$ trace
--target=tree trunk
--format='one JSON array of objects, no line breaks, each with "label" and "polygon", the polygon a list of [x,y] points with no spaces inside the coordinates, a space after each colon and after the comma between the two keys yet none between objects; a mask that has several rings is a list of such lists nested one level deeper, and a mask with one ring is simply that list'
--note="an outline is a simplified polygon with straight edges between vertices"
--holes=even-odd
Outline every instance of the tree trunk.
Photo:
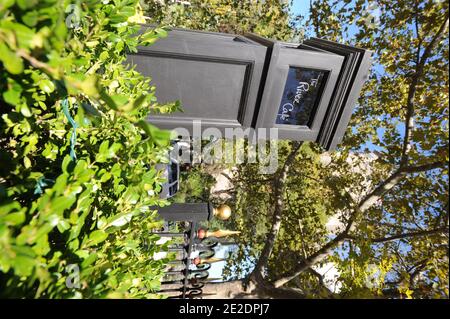
[{"label": "tree trunk", "polygon": [[304,298],[305,297],[300,290],[292,288],[283,287],[277,288],[272,285],[266,285],[262,283],[256,283],[253,281],[248,282],[245,280],[236,280],[232,281],[217,283],[209,283],[204,286],[202,295],[203,299],[253,299],[260,298],[271,299],[275,298],[292,299]]}]

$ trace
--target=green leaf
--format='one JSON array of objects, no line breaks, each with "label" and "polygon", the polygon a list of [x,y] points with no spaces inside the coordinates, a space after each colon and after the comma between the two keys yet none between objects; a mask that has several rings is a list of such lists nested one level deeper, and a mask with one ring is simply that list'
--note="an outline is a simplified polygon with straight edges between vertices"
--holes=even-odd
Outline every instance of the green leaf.
[{"label": "green leaf", "polygon": [[[81,266],[83,269],[88,267],[88,266],[92,264],[96,261],[98,256],[97,255],[96,253],[92,253],[87,256],[88,257],[82,257],[86,259],[82,262]],[[86,255],[84,254],[83,254],[84,256]]]},{"label": "green leaf", "polygon": [[4,217],[3,218],[4,222],[7,224],[13,225],[14,226],[22,224],[25,220],[25,212],[23,209],[22,211],[8,214]]},{"label": "green leaf", "polygon": [[84,160],[78,160],[76,164],[73,172],[75,176],[79,175],[85,171],[88,167],[88,165],[86,161]]},{"label": "green leaf", "polygon": [[[75,224],[71,229],[70,232],[69,241],[76,239],[80,234],[82,228],[84,227],[86,218],[88,215],[90,211],[88,207],[92,202],[94,200],[88,197],[84,197],[81,201],[83,202],[86,207],[83,210],[79,209],[83,212],[79,218],[76,218],[74,214],[71,217],[71,221],[74,220]],[[82,204],[78,204],[78,208],[82,206]],[[79,196],[82,198],[83,194]]]},{"label": "green leaf", "polygon": [[39,11],[34,10],[28,12],[22,16],[22,21],[23,19],[24,23],[30,27],[34,27],[37,24],[39,15],[38,12]]},{"label": "green leaf", "polygon": [[153,32],[153,30],[151,31],[146,33],[142,35],[141,36],[140,41],[142,45],[150,45],[156,42],[159,38],[159,36]]},{"label": "green leaf", "polygon": [[104,154],[106,154],[108,152],[109,142],[110,141],[106,140],[102,142],[99,149],[99,153]]},{"label": "green leaf", "polygon": [[48,235],[43,235],[45,236],[42,236],[37,240],[35,245],[33,246],[33,250],[37,255],[44,256],[51,250],[48,240]]},{"label": "green leaf", "polygon": [[18,5],[21,9],[26,9],[34,7],[38,4],[38,0],[16,0],[16,1]]},{"label": "green leaf", "polygon": [[147,96],[146,95],[142,95],[135,100],[118,107],[120,111],[128,112],[138,108],[144,103],[147,98]]},{"label": "green leaf", "polygon": [[35,258],[35,253],[31,247],[25,246],[14,246],[12,248],[16,256],[13,262],[13,266],[15,274],[19,276],[30,276],[37,262]]},{"label": "green leaf", "polygon": [[111,177],[112,176],[111,173],[107,172],[105,172],[102,176],[100,180],[103,183],[109,180]]},{"label": "green leaf", "polygon": [[119,164],[117,163],[115,163],[111,169],[110,173],[114,176],[117,177],[119,177],[121,172],[121,168]]},{"label": "green leaf", "polygon": [[72,162],[73,163],[71,158],[70,155],[66,155],[63,160],[62,163],[62,169],[63,173],[69,173],[73,167],[71,167]]},{"label": "green leaf", "polygon": [[36,266],[36,261],[34,258],[27,256],[19,255],[15,257],[14,262],[14,270],[15,274],[21,277],[23,276],[25,277],[30,276],[33,271],[35,264]]},{"label": "green leaf", "polygon": [[21,208],[20,202],[8,200],[10,201],[8,201],[0,202],[0,216],[6,215],[10,212],[16,210],[20,210]]},{"label": "green leaf", "polygon": [[20,103],[20,99],[22,91],[22,88],[18,83],[14,82],[11,86],[11,88],[7,90],[7,91],[3,93],[3,97],[6,102],[14,106]]},{"label": "green leaf", "polygon": [[130,222],[131,221],[134,214],[132,213],[121,213],[109,218],[108,218],[106,227],[105,228],[112,226],[116,227],[120,227]]},{"label": "green leaf", "polygon": [[67,184],[68,174],[62,174],[60,175],[59,175],[55,182],[54,186],[53,184],[53,188],[58,194],[62,194],[66,188]]},{"label": "green leaf", "polygon": [[62,219],[58,222],[57,227],[60,233],[62,233],[70,228],[70,224],[66,221]]},{"label": "green leaf", "polygon": [[120,109],[120,107],[121,107],[127,103],[129,99],[130,98],[124,95],[114,95],[110,96],[112,100],[113,100],[115,105]]},{"label": "green leaf", "polygon": [[[32,46],[35,35],[35,32],[30,28],[25,25],[21,24],[11,21],[6,21],[3,23],[3,27],[12,31],[15,33],[15,39],[16,37],[18,43],[18,47],[29,50],[28,49]],[[12,48],[15,46],[12,46],[10,41],[10,47]]]},{"label": "green leaf", "polygon": [[100,95],[102,99],[111,109],[116,110],[118,109],[117,106],[114,101],[108,94],[106,91],[107,90],[101,90],[100,93]]},{"label": "green leaf", "polygon": [[155,31],[158,36],[162,38],[167,37],[168,34],[166,30],[161,28],[156,28]]},{"label": "green leaf", "polygon": [[107,219],[103,216],[101,217],[100,217],[97,223],[98,230],[99,229],[105,229],[107,225]]},{"label": "green leaf", "polygon": [[84,259],[88,258],[90,254],[88,250],[79,250],[75,252],[76,255],[83,259]]},{"label": "green leaf", "polygon": [[147,122],[143,120],[140,120],[137,125],[144,130],[147,135],[159,146],[168,146],[170,140],[172,135],[172,132],[168,130],[162,130]]},{"label": "green leaf", "polygon": [[70,241],[68,246],[70,250],[74,251],[78,249],[79,247],[79,240],[77,239],[73,239],[75,240]]},{"label": "green leaf", "polygon": [[23,159],[25,168],[30,168],[32,164],[31,165],[31,161],[28,157],[24,157]]},{"label": "green leaf", "polygon": [[106,140],[102,142],[99,148],[99,150],[96,156],[96,162],[102,163],[106,161],[108,159],[109,151],[109,142],[110,141]]},{"label": "green leaf", "polygon": [[15,2],[15,0],[4,0],[0,2],[0,12],[5,10],[12,6]]},{"label": "green leaf", "polygon": [[39,86],[41,90],[48,94],[52,93],[54,91],[55,87],[52,81],[48,80],[49,79],[44,79],[39,82]]},{"label": "green leaf", "polygon": [[103,51],[100,55],[99,57],[100,61],[104,62],[105,61],[109,58],[109,54],[108,51]]},{"label": "green leaf", "polygon": [[24,115],[26,117],[31,117],[32,115],[31,111],[27,105],[26,104],[22,104],[20,107],[20,110],[23,116]]},{"label": "green leaf", "polygon": [[88,247],[96,245],[104,241],[108,236],[108,234],[102,230],[94,230],[89,236],[89,238],[86,247]]}]

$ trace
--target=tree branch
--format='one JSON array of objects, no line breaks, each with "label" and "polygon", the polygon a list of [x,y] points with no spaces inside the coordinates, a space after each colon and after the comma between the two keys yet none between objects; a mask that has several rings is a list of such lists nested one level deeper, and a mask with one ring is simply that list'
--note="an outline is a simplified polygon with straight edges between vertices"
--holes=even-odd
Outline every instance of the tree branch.
[{"label": "tree branch", "polygon": [[361,211],[365,211],[366,210],[377,202],[387,191],[391,190],[394,186],[398,184],[401,179],[408,173],[416,173],[434,169],[439,168],[447,164],[446,162],[432,162],[432,163],[420,165],[419,166],[401,167],[376,188],[369,194],[364,197],[358,206]]},{"label": "tree branch", "polygon": [[274,287],[280,287],[295,278],[302,273],[307,270],[312,266],[318,263],[328,256],[332,251],[333,249],[346,240],[346,236],[344,234],[340,234],[332,240],[326,244],[320,249],[315,253],[300,262],[296,267],[292,274],[285,275],[285,276],[273,282]]},{"label": "tree branch", "polygon": [[329,298],[334,298],[334,294],[326,285],[324,281],[324,276],[312,268],[309,268],[308,271],[315,276],[318,280],[320,286],[327,294]]},{"label": "tree branch", "polygon": [[223,172],[219,173],[226,178],[227,178],[229,182],[233,183],[233,179],[227,174]]},{"label": "tree branch", "polygon": [[437,161],[439,162],[434,162],[417,166],[402,167],[401,170],[402,172],[407,173],[415,173],[422,172],[434,169],[444,167],[442,166],[448,165],[448,163],[443,161]]},{"label": "tree branch", "polygon": [[[409,152],[411,148],[410,144],[412,136],[412,132],[414,128],[414,102],[415,96],[417,89],[418,84],[423,73],[424,67],[434,48],[444,34],[448,26],[449,20],[447,11],[444,22],[441,25],[439,29],[425,48],[423,53],[419,60],[417,65],[415,71],[412,76],[412,80],[409,88],[406,107],[407,109],[405,120],[405,130],[401,157],[400,166],[401,167],[407,164]],[[420,46],[418,49],[418,54],[420,54]]]},{"label": "tree branch", "polygon": [[283,166],[279,171],[273,181],[274,187],[274,209],[271,229],[267,237],[267,239],[257,263],[255,268],[249,278],[255,279],[257,282],[263,280],[263,269],[267,264],[275,243],[276,238],[280,229],[282,220],[282,216],[284,205],[284,196],[285,184],[288,172],[303,142],[294,142],[292,145],[292,150],[288,156]]},{"label": "tree branch", "polygon": [[415,270],[410,274],[409,283],[409,284],[411,287],[415,285],[416,281],[417,278],[426,267],[427,265],[428,259],[424,259],[422,262],[413,268]]},{"label": "tree branch", "polygon": [[416,34],[418,41],[418,47],[416,55],[416,65],[419,64],[420,60],[420,53],[422,49],[422,38],[420,34],[419,28],[418,15],[420,14],[421,10],[420,10],[418,5],[418,1],[416,1],[415,4],[414,23]]},{"label": "tree branch", "polygon": [[[353,213],[347,223],[345,230],[326,244],[315,253],[301,261],[294,270],[292,274],[286,275],[273,283],[275,287],[279,287],[285,284],[325,258],[331,253],[333,249],[343,243],[347,239],[349,239],[349,233],[353,230],[356,218],[375,204],[377,203],[384,194],[389,191],[402,180],[407,173],[426,171],[432,169],[443,166],[443,162],[436,162],[434,163],[411,167],[405,167],[398,170],[391,175],[378,186],[370,193],[363,198],[353,209]],[[352,198],[348,196],[350,200]]]},{"label": "tree branch", "polygon": [[48,64],[38,60],[33,56],[28,53],[23,49],[18,49],[16,53],[19,56],[23,58],[29,62],[34,68],[40,69],[42,70],[51,76],[57,79],[60,77],[58,70],[53,68],[49,65]]},{"label": "tree branch", "polygon": [[[386,237],[370,239],[371,242],[376,243],[383,243],[392,241],[400,239],[410,238],[417,237],[422,237],[426,236],[435,235],[448,232],[448,228],[444,227],[443,227],[435,229],[412,232],[411,232],[395,235]],[[348,236],[348,239],[354,239],[354,237],[352,236]]]},{"label": "tree branch", "polygon": [[218,195],[226,193],[227,194],[234,193],[236,192],[235,188],[232,188],[228,189],[215,191],[210,194],[214,195]]}]

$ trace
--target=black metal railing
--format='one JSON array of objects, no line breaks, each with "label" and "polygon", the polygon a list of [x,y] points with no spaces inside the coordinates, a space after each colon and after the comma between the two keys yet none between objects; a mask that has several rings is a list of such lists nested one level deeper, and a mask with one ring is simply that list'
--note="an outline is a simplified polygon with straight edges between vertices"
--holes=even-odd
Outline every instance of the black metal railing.
[{"label": "black metal railing", "polygon": [[201,298],[203,294],[203,287],[210,280],[208,271],[211,267],[211,263],[222,259],[213,259],[215,253],[214,248],[218,243],[217,238],[213,237],[206,237],[206,232],[198,226],[198,222],[188,222],[188,227],[184,230],[177,232],[157,232],[157,234],[162,237],[181,238],[181,243],[170,245],[167,252],[175,253],[176,259],[169,262],[163,279],[161,283],[161,288],[160,293],[168,294],[169,298],[180,298],[184,299],[191,298]]},{"label": "black metal railing", "polygon": [[161,207],[152,207],[158,210],[160,217],[165,221],[165,225],[164,229],[153,233],[163,237],[168,237],[172,239],[172,244],[168,248],[168,253],[175,253],[175,259],[169,262],[162,280],[160,293],[166,294],[169,298],[201,298],[206,295],[202,292],[205,284],[218,278],[209,278],[209,273],[208,271],[211,267],[211,263],[224,260],[213,257],[215,253],[214,247],[218,244],[218,237],[222,237],[240,233],[238,232],[224,230],[210,231],[200,228],[200,222],[210,220],[215,216],[222,220],[226,220],[230,217],[231,211],[227,205],[221,205],[217,208],[213,208],[211,203],[173,203],[169,206]]}]

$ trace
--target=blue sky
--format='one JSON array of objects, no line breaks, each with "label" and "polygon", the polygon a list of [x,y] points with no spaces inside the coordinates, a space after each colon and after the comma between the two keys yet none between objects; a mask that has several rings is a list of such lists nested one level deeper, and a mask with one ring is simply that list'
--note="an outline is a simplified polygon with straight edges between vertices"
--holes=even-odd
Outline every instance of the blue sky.
[{"label": "blue sky", "polygon": [[301,15],[307,17],[309,14],[309,10],[310,0],[294,0],[292,5],[291,8],[291,12],[295,15]]}]

